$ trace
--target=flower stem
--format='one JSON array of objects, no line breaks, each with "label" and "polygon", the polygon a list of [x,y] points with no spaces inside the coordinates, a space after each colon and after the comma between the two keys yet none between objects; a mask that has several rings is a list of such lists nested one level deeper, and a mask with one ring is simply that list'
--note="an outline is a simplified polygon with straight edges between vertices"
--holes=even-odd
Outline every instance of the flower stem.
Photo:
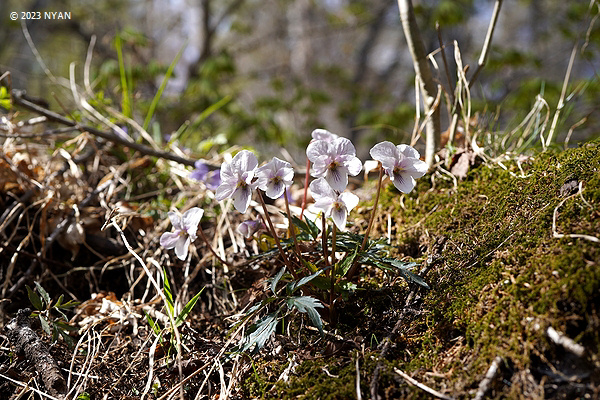
[{"label": "flower stem", "polygon": [[257,190],[259,198],[265,214],[266,219],[272,235],[275,241],[276,245],[285,264],[289,269],[295,279],[298,279],[295,269],[293,265],[289,260],[285,254],[282,247],[268,212],[267,208],[260,190]]},{"label": "flower stem", "polygon": [[231,267],[233,265],[223,259],[218,255],[205,235],[201,227],[199,227],[198,232],[199,232],[201,237],[208,247],[211,252],[217,259],[217,260],[223,264]]},{"label": "flower stem", "polygon": [[295,227],[292,221],[292,218],[289,205],[287,188],[285,188],[284,191],[284,195],[286,210],[288,218],[289,228],[291,235],[293,239],[296,254],[301,264],[303,265],[303,258],[301,254],[296,235]]},{"label": "flower stem", "polygon": [[303,218],[303,214],[306,207],[307,201],[307,193],[309,185],[310,160],[307,157],[306,164],[306,170],[304,186],[303,198],[302,202],[300,218],[301,219]]},{"label": "flower stem", "polygon": [[375,199],[369,223],[363,239],[359,253],[353,263],[347,275],[347,279],[349,280],[353,277],[356,272],[358,268],[358,261],[360,257],[360,253],[362,253],[366,246],[369,236],[370,232],[372,228],[377,210],[378,202],[380,194],[382,183],[384,171],[380,161],[378,164],[379,169],[379,173],[377,190]]},{"label": "flower stem", "polygon": [[325,267],[329,266],[328,262],[327,241],[327,230],[326,221],[324,213],[321,214],[322,220],[322,244],[323,252]]},{"label": "flower stem", "polygon": [[337,229],[334,223],[332,233],[332,254],[331,256],[332,260],[331,277],[330,300],[330,315],[334,316],[333,312],[335,292],[335,287],[334,289],[336,277],[336,257],[335,257],[336,239]]}]

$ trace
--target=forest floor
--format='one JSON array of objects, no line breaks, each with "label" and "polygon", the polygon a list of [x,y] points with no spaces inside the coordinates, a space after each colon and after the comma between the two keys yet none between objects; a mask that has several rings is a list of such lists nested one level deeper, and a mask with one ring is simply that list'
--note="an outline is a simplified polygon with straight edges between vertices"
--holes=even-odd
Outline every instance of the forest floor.
[{"label": "forest floor", "polygon": [[[504,162],[478,159],[461,181],[440,166],[420,180],[414,191],[404,196],[388,183],[382,192],[372,238],[384,238],[394,258],[417,263],[416,270],[431,289],[408,283],[395,274],[365,267],[354,280],[356,286],[337,301],[336,326],[325,319],[322,336],[304,313],[289,314],[257,354],[232,352],[243,336],[236,326],[248,308],[266,298],[268,282],[283,266],[276,252],[260,253],[273,247],[267,236],[257,241],[243,238],[235,229],[244,217],[235,211],[224,212],[204,184],[188,179],[190,168],[159,157],[151,157],[91,134],[46,123],[32,125],[4,119],[0,160],[0,365],[0,399],[62,397],[85,399],[250,398],[304,398],[327,399],[371,398],[373,394],[385,399],[450,398],[488,398],[564,399],[600,398],[600,144],[596,140],[565,151],[551,150],[531,156],[507,158]],[[233,265],[223,266],[199,239],[191,248],[191,255],[183,262],[159,245],[160,234],[171,229],[167,215],[170,208],[203,207],[202,231],[213,241],[218,254]],[[27,324],[41,339],[61,374],[49,388],[40,364],[14,342]],[[163,289],[165,271],[177,309],[201,291],[197,304],[177,330],[171,329],[168,311],[152,280]],[[356,184],[355,192],[364,200],[350,216],[352,232],[365,232],[376,188],[373,180]],[[27,312],[11,322],[26,307],[42,309],[34,319]],[[292,198],[299,202],[302,184],[298,181]],[[79,305],[59,307],[68,300],[77,300]]]}]

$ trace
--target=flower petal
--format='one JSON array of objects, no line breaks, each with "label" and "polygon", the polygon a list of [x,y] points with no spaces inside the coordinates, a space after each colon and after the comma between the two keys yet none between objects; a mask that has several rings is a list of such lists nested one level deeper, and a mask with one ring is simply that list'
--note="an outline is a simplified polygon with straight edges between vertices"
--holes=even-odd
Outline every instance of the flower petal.
[{"label": "flower petal", "polygon": [[327,130],[323,129],[316,129],[311,133],[311,137],[315,140],[323,140],[327,142],[331,142],[335,139],[339,137],[339,136]]},{"label": "flower petal", "polygon": [[342,137],[339,137],[334,140],[332,144],[334,153],[337,155],[349,155],[356,156],[356,151],[354,146],[350,140]]},{"label": "flower petal", "polygon": [[363,167],[362,163],[359,158],[355,157],[351,157],[350,159],[344,162],[344,164],[347,168],[349,174],[353,176],[357,175],[361,172]]},{"label": "flower petal", "polygon": [[314,180],[310,183],[309,188],[314,199],[318,201],[322,199],[327,200],[330,204],[334,202],[337,197],[331,187],[324,178],[321,178]]},{"label": "flower petal", "polygon": [[166,232],[161,235],[160,240],[160,245],[166,249],[170,249],[175,247],[177,242],[180,237],[180,232],[182,231],[177,230],[179,231],[171,232]]},{"label": "flower petal", "polygon": [[191,237],[191,241],[196,239],[196,233],[201,219],[203,215],[204,211],[203,209],[197,207],[193,207],[185,212],[182,217],[184,227],[187,233]]},{"label": "flower petal", "polygon": [[327,182],[331,187],[333,189],[339,192],[341,192],[345,190],[348,183],[348,169],[343,166],[338,166],[332,169],[327,169],[326,173],[325,178]]},{"label": "flower petal", "polygon": [[397,146],[398,151],[402,154],[407,157],[419,159],[420,155],[418,151],[412,147],[408,145],[404,144],[401,144]]},{"label": "flower petal", "polygon": [[256,157],[251,151],[247,150],[242,150],[235,155],[231,162],[231,165],[234,172],[240,173],[252,171],[258,166],[258,162]]},{"label": "flower petal", "polygon": [[245,213],[249,205],[251,199],[252,187],[249,185],[245,187],[240,187],[236,188],[232,196],[234,202],[234,206],[236,210],[242,213]]},{"label": "flower petal", "polygon": [[400,191],[404,193],[408,193],[412,191],[416,183],[414,179],[408,174],[401,173],[394,176],[392,181],[395,187]]},{"label": "flower petal", "polygon": [[359,197],[356,195],[350,192],[345,192],[340,194],[339,199],[339,200],[343,202],[346,208],[348,213],[359,204]]},{"label": "flower petal", "polygon": [[176,242],[175,249],[175,253],[177,257],[181,260],[185,260],[187,256],[188,252],[188,248],[191,241],[189,236],[180,236],[179,240]]},{"label": "flower petal", "polygon": [[283,193],[285,189],[285,185],[283,181],[281,180],[271,180],[267,186],[266,189],[265,193],[269,198],[274,199],[278,199]]},{"label": "flower petal", "polygon": [[168,216],[174,228],[180,230],[184,229],[181,218],[181,215],[177,212],[170,211],[169,213],[168,211]]},{"label": "flower petal", "polygon": [[318,140],[310,143],[309,144],[306,151],[307,157],[311,162],[315,162],[319,157],[326,156],[330,153],[330,145],[326,141],[322,140]]},{"label": "flower petal", "polygon": [[399,157],[398,150],[392,143],[388,141],[384,141],[375,145],[370,151],[370,154],[373,159],[381,162],[384,169],[394,169],[395,164]]},{"label": "flower petal", "polygon": [[236,188],[237,184],[236,182],[232,184],[231,182],[223,181],[216,190],[215,197],[217,201],[221,201],[227,198],[229,198],[233,195]]},{"label": "flower petal", "polygon": [[346,227],[347,215],[347,210],[344,204],[341,201],[338,206],[334,205],[331,209],[331,216],[337,228],[341,231],[345,231]]}]

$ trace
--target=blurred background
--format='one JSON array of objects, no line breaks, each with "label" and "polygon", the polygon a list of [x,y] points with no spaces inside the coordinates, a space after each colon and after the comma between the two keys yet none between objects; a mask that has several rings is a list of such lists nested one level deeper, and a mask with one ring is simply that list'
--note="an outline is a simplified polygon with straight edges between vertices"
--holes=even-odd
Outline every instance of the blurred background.
[{"label": "blurred background", "polygon": [[[107,105],[142,123],[170,65],[175,67],[148,124],[148,130],[159,142],[177,132],[179,142],[199,156],[236,143],[268,152],[283,145],[298,161],[313,129],[319,127],[353,139],[363,159],[374,142],[387,138],[397,143],[410,141],[415,121],[414,71],[402,29],[396,0],[1,0],[0,5],[0,72],[11,71],[12,87],[49,102],[51,109],[62,112],[57,101],[78,115],[69,84],[69,78],[87,95],[87,102],[100,110]],[[600,40],[599,6],[596,0],[506,0],[503,4],[486,67],[471,90],[472,107],[480,129],[501,133],[516,129],[537,102],[541,121],[556,109],[572,49],[578,46],[558,131],[559,143],[575,125],[570,145],[598,135]],[[454,40],[459,46],[463,63],[475,70],[494,5],[493,0],[413,0],[415,10],[427,50],[432,52],[441,47],[435,27],[438,21],[451,76],[449,80],[439,51],[433,56],[438,66],[437,77],[448,94],[456,84]],[[70,12],[70,19],[11,20],[12,12]],[[442,127],[448,127],[448,103],[442,98]],[[86,59],[89,65],[90,92],[84,91]]]}]

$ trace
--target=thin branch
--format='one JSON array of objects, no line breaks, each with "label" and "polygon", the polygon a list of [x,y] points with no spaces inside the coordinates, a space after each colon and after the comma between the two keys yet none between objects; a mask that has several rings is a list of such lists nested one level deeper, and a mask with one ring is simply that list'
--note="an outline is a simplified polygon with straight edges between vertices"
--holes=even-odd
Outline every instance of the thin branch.
[{"label": "thin branch", "polygon": [[398,368],[394,367],[394,371],[410,384],[413,385],[437,398],[445,400],[453,400],[453,398],[445,395],[419,382],[415,380],[405,373]]},{"label": "thin branch", "polygon": [[46,117],[50,120],[67,126],[76,128],[107,140],[133,149],[143,154],[173,161],[189,166],[194,166],[195,160],[184,158],[168,152],[154,149],[148,146],[126,140],[111,132],[102,131],[95,128],[78,124],[78,123],[68,119],[59,114],[31,102],[24,98],[24,92],[19,90],[13,90],[12,93],[15,104]]},{"label": "thin branch", "polygon": [[490,389],[491,384],[496,377],[499,371],[502,361],[501,357],[497,356],[493,361],[488,370],[484,378],[480,383],[478,389],[474,398],[474,400],[482,400],[486,394]]},{"label": "thin branch", "polygon": [[496,0],[491,20],[488,29],[480,57],[478,61],[478,66],[476,70],[471,78],[469,82],[469,89],[476,80],[482,68],[486,65],[492,39],[495,28],[503,0]]}]

